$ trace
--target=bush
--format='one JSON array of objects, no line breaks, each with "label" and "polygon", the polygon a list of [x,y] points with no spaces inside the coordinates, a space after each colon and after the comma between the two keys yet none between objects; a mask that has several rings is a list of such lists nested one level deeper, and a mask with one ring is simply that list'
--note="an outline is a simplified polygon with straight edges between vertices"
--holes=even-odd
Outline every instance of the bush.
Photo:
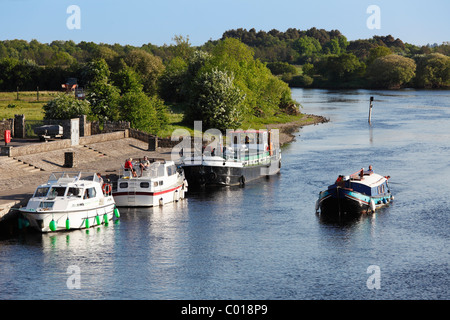
[{"label": "bush", "polygon": [[400,88],[410,82],[415,75],[416,65],[412,59],[393,54],[377,58],[369,67],[366,74],[374,87],[394,89]]},{"label": "bush", "polygon": [[44,119],[56,119],[61,120],[74,118],[83,115],[88,115],[90,112],[90,103],[84,100],[79,100],[73,96],[68,94],[60,93],[57,97],[50,101],[45,105],[43,107],[45,114]]},{"label": "bush", "polygon": [[132,127],[153,134],[157,134],[166,127],[167,123],[163,101],[156,97],[148,97],[143,91],[129,91],[122,96],[119,102],[121,117],[124,121],[129,121]]},{"label": "bush", "polygon": [[433,53],[427,55],[421,56],[416,59],[417,63],[416,77],[415,80],[416,85],[420,87],[431,88],[435,88],[446,87],[450,86],[450,57],[444,55],[439,53]]}]

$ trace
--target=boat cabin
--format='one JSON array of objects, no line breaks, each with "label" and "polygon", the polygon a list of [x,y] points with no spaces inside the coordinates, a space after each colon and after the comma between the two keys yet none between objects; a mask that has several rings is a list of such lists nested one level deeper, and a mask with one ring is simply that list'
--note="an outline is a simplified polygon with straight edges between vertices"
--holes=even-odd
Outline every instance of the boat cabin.
[{"label": "boat cabin", "polygon": [[353,190],[353,191],[370,196],[376,196],[385,194],[389,192],[388,178],[379,175],[372,172],[361,170],[349,176],[344,176],[340,175],[336,180],[335,184],[329,186],[328,189],[333,189],[339,187]]}]

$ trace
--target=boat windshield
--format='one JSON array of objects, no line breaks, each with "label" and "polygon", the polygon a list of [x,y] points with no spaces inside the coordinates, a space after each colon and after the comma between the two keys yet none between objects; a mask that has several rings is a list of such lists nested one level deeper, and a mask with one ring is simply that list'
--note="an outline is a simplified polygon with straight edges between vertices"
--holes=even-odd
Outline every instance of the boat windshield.
[{"label": "boat windshield", "polygon": [[38,187],[35,192],[34,197],[45,197],[47,195],[49,188],[50,187]]},{"label": "boat windshield", "polygon": [[49,193],[49,197],[60,197],[64,196],[66,189],[66,187],[54,186],[56,187],[52,187]]}]

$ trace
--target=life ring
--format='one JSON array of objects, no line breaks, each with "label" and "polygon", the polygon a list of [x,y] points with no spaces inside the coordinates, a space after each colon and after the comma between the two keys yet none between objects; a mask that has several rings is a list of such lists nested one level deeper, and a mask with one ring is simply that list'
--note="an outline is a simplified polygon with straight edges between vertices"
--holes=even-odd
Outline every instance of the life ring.
[{"label": "life ring", "polygon": [[104,183],[102,187],[102,190],[104,194],[109,194],[111,193],[111,189],[112,189],[110,184],[106,183]]}]

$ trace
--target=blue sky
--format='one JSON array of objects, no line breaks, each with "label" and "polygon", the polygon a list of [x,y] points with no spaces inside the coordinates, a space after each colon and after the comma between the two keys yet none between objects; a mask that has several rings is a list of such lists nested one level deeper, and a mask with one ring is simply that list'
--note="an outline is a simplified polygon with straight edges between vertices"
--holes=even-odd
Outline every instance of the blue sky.
[{"label": "blue sky", "polygon": [[[192,45],[200,45],[211,39],[215,40],[221,37],[224,31],[239,28],[269,31],[273,28],[283,32],[290,27],[304,30],[314,27],[329,30],[338,29],[350,40],[370,38],[374,35],[391,35],[409,43],[420,45],[450,41],[450,0],[412,0],[408,1],[398,0],[316,0],[278,0],[274,1],[260,0],[175,0],[167,1],[133,0],[0,0],[0,40],[21,39],[29,41],[33,39],[46,43],[56,40],[91,41],[98,43],[115,43],[139,46],[148,43],[160,45],[173,43],[172,38],[176,35],[188,36]],[[80,7],[81,29],[67,29],[66,22],[70,15],[66,11],[71,4]],[[380,29],[368,29],[366,22],[370,15],[366,11],[370,5],[377,5],[380,9]]]}]

